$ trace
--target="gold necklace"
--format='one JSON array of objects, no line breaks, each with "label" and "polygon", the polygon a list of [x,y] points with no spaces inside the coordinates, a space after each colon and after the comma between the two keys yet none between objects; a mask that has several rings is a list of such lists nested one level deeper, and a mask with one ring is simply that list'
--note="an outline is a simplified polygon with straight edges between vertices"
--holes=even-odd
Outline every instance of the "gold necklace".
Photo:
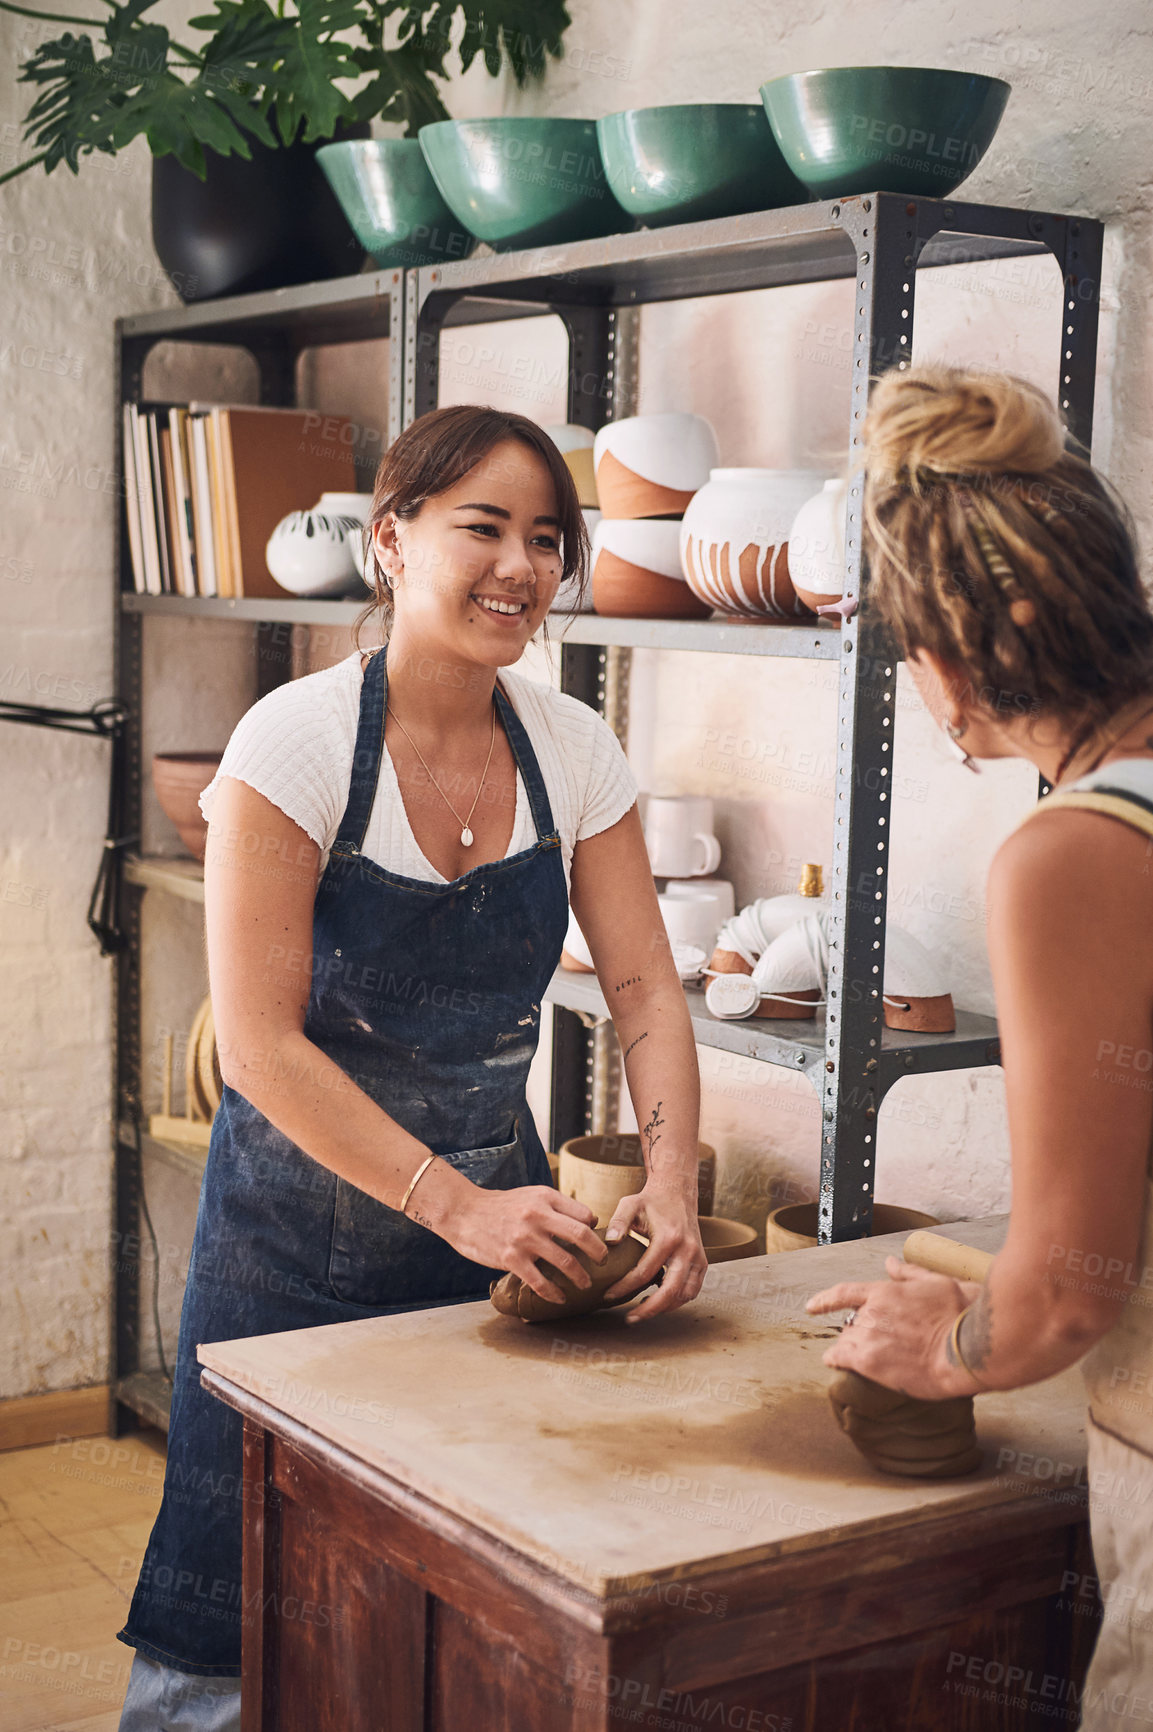
[{"label": "gold necklace", "polygon": [[472,817],[479,799],[495,745],[496,707],[494,698],[493,706],[492,729],[488,754],[475,797],[466,819],[462,820],[435,778],[428,764],[416,743],[400,721],[393,709],[391,713],[393,720],[412,746],[436,790],[448,806],[457,822],[462,824],[460,840],[463,847],[470,847],[474,841],[474,834],[470,826]]}]

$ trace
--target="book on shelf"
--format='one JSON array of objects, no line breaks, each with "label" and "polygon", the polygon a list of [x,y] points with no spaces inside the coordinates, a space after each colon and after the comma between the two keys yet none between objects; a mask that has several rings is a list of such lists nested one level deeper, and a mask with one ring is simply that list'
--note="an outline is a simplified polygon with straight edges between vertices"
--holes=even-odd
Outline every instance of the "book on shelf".
[{"label": "book on shelf", "polygon": [[353,447],[357,431],[351,419],[306,410],[193,402],[187,405],[124,405],[124,456],[130,561],[134,587],[150,594],[263,598],[288,596],[267,570],[264,549],[275,526],[292,511],[311,508],[323,492],[357,490]]}]

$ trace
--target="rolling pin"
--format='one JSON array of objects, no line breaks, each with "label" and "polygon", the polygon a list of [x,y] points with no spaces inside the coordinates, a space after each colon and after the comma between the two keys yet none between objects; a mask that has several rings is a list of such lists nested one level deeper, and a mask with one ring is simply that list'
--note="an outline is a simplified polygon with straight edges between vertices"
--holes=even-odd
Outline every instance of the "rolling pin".
[{"label": "rolling pin", "polygon": [[917,1229],[912,1232],[905,1242],[903,1250],[904,1260],[929,1271],[946,1275],[958,1280],[983,1282],[994,1259],[991,1254],[952,1240],[927,1230]]}]

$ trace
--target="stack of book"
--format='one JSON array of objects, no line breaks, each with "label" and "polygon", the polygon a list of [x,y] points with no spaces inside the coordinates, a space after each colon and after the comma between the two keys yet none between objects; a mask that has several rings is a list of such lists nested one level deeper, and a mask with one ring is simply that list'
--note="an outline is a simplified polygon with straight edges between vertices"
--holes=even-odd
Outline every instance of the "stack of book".
[{"label": "stack of book", "polygon": [[124,471],[128,546],[133,587],[139,593],[193,597],[273,597],[287,594],[266,570],[265,547],[272,530],[288,513],[315,505],[322,491],[349,492],[358,489],[353,452],[358,429],[349,420],[308,410],[208,405],[141,405],[127,402],[123,408]]}]

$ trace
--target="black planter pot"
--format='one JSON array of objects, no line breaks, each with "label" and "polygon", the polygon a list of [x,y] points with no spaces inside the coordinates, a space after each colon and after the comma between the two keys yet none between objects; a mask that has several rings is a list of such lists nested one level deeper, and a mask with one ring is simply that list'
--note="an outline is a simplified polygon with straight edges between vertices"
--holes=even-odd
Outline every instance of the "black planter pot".
[{"label": "black planter pot", "polygon": [[[287,148],[268,148],[252,142],[252,160],[208,154],[206,178],[203,182],[169,155],[153,159],[152,226],[155,251],[183,302],[190,302],[354,274],[361,269],[365,255],[314,157],[317,146],[297,143]],[[371,129],[366,125],[341,129],[337,138],[368,137]]]}]

